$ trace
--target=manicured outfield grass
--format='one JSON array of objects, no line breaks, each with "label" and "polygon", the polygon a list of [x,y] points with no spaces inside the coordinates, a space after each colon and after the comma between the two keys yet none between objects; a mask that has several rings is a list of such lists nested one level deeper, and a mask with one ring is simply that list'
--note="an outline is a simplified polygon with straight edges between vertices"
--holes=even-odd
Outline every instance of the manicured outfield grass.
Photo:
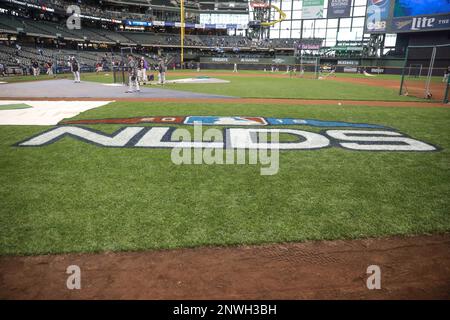
[{"label": "manicured outfield grass", "polygon": [[[420,234],[450,231],[450,109],[436,108],[395,108],[316,106],[286,106],[264,105],[136,103],[117,103],[81,114],[80,119],[166,115],[230,115],[292,117],[373,123],[392,127],[415,138],[440,146],[442,151],[425,153],[405,152],[356,152],[333,147],[314,151],[286,151],[280,153],[280,172],[273,176],[260,176],[260,165],[174,165],[170,159],[170,150],[154,149],[108,149],[67,138],[46,147],[34,148],[18,148],[11,145],[49,128],[34,126],[0,126],[0,251],[2,255],[121,250],[136,250],[218,245],[256,244],[277,242]],[[118,129],[121,125],[99,125],[91,127],[110,133]],[[317,132],[317,128],[297,127]]]},{"label": "manicured outfield grass", "polygon": [[[260,71],[241,71],[246,77],[215,75],[220,72],[230,72],[225,70],[206,70],[199,73],[192,71],[173,71],[169,70],[167,74],[167,80],[201,76],[205,75],[231,81],[230,83],[222,84],[166,84],[163,88],[202,93],[249,98],[285,98],[339,100],[372,100],[395,101],[422,101],[424,100],[410,96],[398,96],[398,90],[363,84],[348,83],[331,80],[318,80],[307,78],[271,77],[272,73],[264,73]],[[82,81],[89,81],[105,83],[113,83],[113,76],[111,72],[102,73],[83,73],[81,77]],[[6,78],[5,81],[29,81],[54,79],[44,75],[38,77],[28,76],[13,78]],[[337,77],[365,77],[360,75],[354,75],[338,74]],[[390,80],[398,79],[400,86],[400,78],[396,76],[383,76]],[[71,78],[71,74],[64,74],[57,77]],[[154,71],[155,80],[158,74]]]},{"label": "manicured outfield grass", "polygon": [[167,84],[165,88],[187,91],[220,95],[226,95],[249,98],[290,98],[313,99],[325,99],[334,100],[338,99],[347,100],[374,100],[397,101],[413,101],[412,97],[399,96],[396,90],[373,86],[340,82],[332,80],[319,80],[295,78],[246,77],[220,76],[219,79],[229,80],[231,83],[221,84]]},{"label": "manicured outfield grass", "polygon": [[[270,72],[265,73],[260,71],[243,71],[239,72],[246,75],[245,77],[235,76],[228,76],[219,75],[218,78],[230,81],[230,83],[222,84],[166,84],[164,88],[193,92],[232,96],[246,98],[285,98],[334,100],[338,99],[347,100],[373,100],[396,101],[416,101],[421,100],[420,98],[400,96],[397,89],[391,89],[378,86],[342,82],[324,79],[320,80],[309,78],[302,78],[296,77],[290,78],[286,75],[282,78],[274,78]],[[182,76],[180,71],[172,71],[168,70],[167,80],[177,79],[191,77],[196,77],[204,75],[215,77],[220,71],[229,73],[231,71],[215,70],[205,70],[198,73],[194,71],[183,71]],[[398,79],[400,87],[400,77],[396,76],[391,76],[388,80],[394,80]],[[342,74],[338,74],[337,77],[350,77],[350,75]],[[367,78],[367,77],[359,75],[351,75],[356,78]],[[278,75],[284,75],[284,72],[279,72]]]}]

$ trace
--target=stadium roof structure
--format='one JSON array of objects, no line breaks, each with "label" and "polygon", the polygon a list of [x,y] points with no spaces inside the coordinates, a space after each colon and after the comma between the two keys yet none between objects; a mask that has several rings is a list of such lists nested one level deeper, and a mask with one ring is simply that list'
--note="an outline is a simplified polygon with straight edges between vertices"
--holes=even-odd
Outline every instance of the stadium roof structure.
[{"label": "stadium roof structure", "polygon": [[[222,11],[226,10],[235,11],[248,12],[248,0],[214,1],[216,0],[185,0],[184,3],[186,9],[189,9],[205,11],[214,11],[218,10]],[[123,5],[153,6],[157,7],[180,8],[180,0],[104,0],[103,3],[107,3]]]}]

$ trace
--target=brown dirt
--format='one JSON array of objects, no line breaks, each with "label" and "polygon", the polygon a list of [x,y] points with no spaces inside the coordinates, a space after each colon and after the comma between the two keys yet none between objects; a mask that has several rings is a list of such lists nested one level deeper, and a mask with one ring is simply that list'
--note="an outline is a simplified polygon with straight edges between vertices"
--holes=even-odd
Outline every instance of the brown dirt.
[{"label": "brown dirt", "polygon": [[[203,99],[166,98],[165,98],[115,98],[114,101],[135,102],[169,102],[192,103],[206,103],[210,104],[214,103],[243,104],[263,104],[286,105],[296,105],[300,106],[307,105],[324,106],[341,104],[343,106],[379,107],[388,107],[392,108],[399,107],[430,108],[450,108],[450,104],[426,102],[383,101],[335,100],[316,100],[294,99],[260,98],[231,98],[225,99],[215,98],[211,99],[207,98]],[[108,99],[112,100],[106,97],[102,98],[63,98],[45,98],[46,101],[96,101]],[[14,97],[2,98],[0,96],[0,100],[24,100],[39,101],[43,100],[44,98],[29,97],[25,98]]]},{"label": "brown dirt", "polygon": [[[450,299],[450,234],[402,238],[398,237],[347,241],[331,241],[219,248],[204,248],[122,253],[81,254],[52,255],[29,257],[0,257],[0,299],[422,299]],[[66,287],[66,267],[74,264],[81,268],[81,290],[70,291]],[[380,266],[382,274],[381,290],[368,290],[366,286],[367,267],[374,264]]]}]

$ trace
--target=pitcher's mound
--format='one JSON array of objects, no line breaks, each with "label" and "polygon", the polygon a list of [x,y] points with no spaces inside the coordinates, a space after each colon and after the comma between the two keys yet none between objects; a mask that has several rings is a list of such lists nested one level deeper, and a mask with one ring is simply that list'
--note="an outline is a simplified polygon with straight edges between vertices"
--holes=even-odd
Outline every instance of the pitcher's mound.
[{"label": "pitcher's mound", "polygon": [[229,83],[230,81],[216,78],[204,77],[198,77],[194,78],[190,78],[171,80],[165,82],[168,83],[198,83],[202,84],[207,83]]}]

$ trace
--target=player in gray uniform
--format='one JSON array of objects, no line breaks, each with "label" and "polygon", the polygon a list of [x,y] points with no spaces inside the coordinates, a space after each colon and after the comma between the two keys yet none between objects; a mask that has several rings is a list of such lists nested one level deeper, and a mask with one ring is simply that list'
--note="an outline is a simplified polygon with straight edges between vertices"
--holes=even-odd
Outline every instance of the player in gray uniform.
[{"label": "player in gray uniform", "polygon": [[127,92],[125,93],[140,92],[140,89],[138,81],[138,63],[132,55],[128,55],[128,61],[129,81],[129,88]]},{"label": "player in gray uniform", "polygon": [[165,79],[166,69],[165,62],[163,58],[162,57],[159,61],[158,68],[159,84],[163,84],[165,83]]}]

